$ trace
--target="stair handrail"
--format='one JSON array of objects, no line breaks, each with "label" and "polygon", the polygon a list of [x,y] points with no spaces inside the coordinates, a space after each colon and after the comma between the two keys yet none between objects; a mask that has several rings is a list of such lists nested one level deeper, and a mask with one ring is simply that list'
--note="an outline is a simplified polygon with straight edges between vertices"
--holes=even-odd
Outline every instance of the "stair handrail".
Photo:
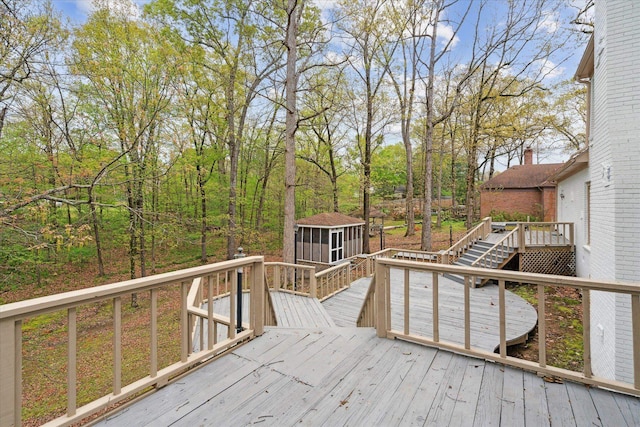
[{"label": "stair handrail", "polygon": [[371,278],[369,286],[365,297],[358,315],[356,323],[358,327],[375,327],[375,302],[374,300],[375,296],[376,278],[374,274]]},{"label": "stair handrail", "polygon": [[451,264],[459,258],[469,249],[471,245],[479,240],[485,239],[491,232],[491,217],[486,217],[475,227],[468,231],[466,235],[453,245],[443,254],[442,263],[447,264]]},{"label": "stair handrail", "polygon": [[[504,252],[506,247],[507,255],[508,255],[509,248],[515,248],[519,231],[519,226],[515,226],[517,227],[512,230],[474,261],[472,262],[471,267],[492,268],[491,265],[487,266],[487,258],[489,258],[489,265],[493,259],[497,260],[498,252]],[[509,242],[505,244],[508,239]]]}]

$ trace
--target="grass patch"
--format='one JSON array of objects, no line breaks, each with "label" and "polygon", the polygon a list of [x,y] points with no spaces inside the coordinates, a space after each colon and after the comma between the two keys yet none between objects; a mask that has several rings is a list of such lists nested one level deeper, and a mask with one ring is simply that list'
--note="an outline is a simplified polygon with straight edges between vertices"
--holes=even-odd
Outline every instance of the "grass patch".
[{"label": "grass patch", "polygon": [[[545,313],[546,337],[538,337],[539,329],[537,329],[530,342],[510,348],[509,354],[529,361],[538,361],[538,349],[541,341],[546,344],[547,364],[561,368],[579,372],[583,369],[583,334],[581,298],[579,292],[575,289],[560,287],[545,287]],[[509,290],[521,297],[531,304],[537,309],[538,303],[537,285],[524,284],[509,285]]]}]

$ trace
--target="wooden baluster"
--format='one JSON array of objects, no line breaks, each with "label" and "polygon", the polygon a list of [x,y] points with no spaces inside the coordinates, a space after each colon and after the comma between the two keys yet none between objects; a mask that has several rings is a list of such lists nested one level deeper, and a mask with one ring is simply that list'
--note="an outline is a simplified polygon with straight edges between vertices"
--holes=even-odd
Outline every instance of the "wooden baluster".
[{"label": "wooden baluster", "polygon": [[121,297],[117,297],[113,299],[114,332],[113,339],[113,355],[114,359],[113,394],[116,395],[120,394],[121,390],[121,374],[122,352],[121,344],[122,342],[122,306]]},{"label": "wooden baluster", "polygon": [[188,287],[188,283],[183,281],[181,284],[181,311],[180,315],[181,321],[181,360],[183,363],[187,363],[189,352],[189,340],[190,342],[189,320],[187,303]]},{"label": "wooden baluster", "polygon": [[592,378],[591,351],[591,347],[590,338],[591,334],[590,313],[590,290],[583,288],[582,290],[583,326],[583,365],[584,363],[583,371],[585,378]]},{"label": "wooden baluster", "polygon": [[[464,280],[464,319],[465,349],[470,350],[470,277],[466,274]],[[475,283],[476,277],[471,275],[471,280]]]},{"label": "wooden baluster", "polygon": [[410,326],[410,269],[404,269],[404,334],[409,336]]},{"label": "wooden baluster", "polygon": [[433,295],[432,299],[433,323],[433,339],[435,343],[439,342],[439,304],[438,300],[439,296],[439,278],[438,273],[434,272],[432,274],[432,291]]},{"label": "wooden baluster", "polygon": [[155,288],[150,290],[150,377],[154,379],[157,375],[158,367],[158,315],[157,311],[158,305],[157,299],[158,295],[158,289]]},{"label": "wooden baluster", "polygon": [[[229,317],[228,338],[232,339],[235,338],[236,330],[236,305],[237,283],[237,275],[235,269],[227,271],[227,279],[231,276],[230,284],[231,283],[230,289],[229,304]],[[226,281],[229,282],[229,280]]]},{"label": "wooden baluster", "polygon": [[67,416],[72,416],[76,414],[77,404],[76,398],[77,366],[77,312],[75,307],[73,307],[68,309],[67,313],[68,329],[67,356]]},{"label": "wooden baluster", "polygon": [[391,271],[389,267],[385,267],[385,274],[384,291],[385,305],[386,311],[384,317],[385,318],[386,330],[389,331],[391,330],[391,289],[390,291],[391,283]]},{"label": "wooden baluster", "polygon": [[214,337],[214,332],[213,309],[214,304],[213,293],[213,281],[211,276],[207,276],[208,292],[207,317],[208,315],[207,324],[208,331],[207,338],[207,349],[210,350],[213,348],[215,338]]},{"label": "wooden baluster", "polygon": [[543,284],[538,284],[538,332],[539,336],[538,340],[539,344],[539,363],[540,367],[545,368],[546,366],[546,338],[545,297],[545,290]]}]

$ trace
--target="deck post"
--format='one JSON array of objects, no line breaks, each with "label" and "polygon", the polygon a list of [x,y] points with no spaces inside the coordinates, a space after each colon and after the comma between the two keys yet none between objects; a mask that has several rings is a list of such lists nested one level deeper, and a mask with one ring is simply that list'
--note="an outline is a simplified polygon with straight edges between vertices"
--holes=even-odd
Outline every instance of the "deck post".
[{"label": "deck post", "polygon": [[281,287],[280,278],[280,266],[276,264],[277,265],[273,265],[273,288],[275,292],[279,291]]},{"label": "deck post", "polygon": [[258,336],[262,335],[264,331],[265,317],[265,305],[266,297],[265,293],[268,292],[264,283],[264,261],[253,263],[252,270],[253,279],[251,283],[252,288],[250,294],[250,310],[252,322],[251,328],[253,329],[255,335]]},{"label": "deck post", "polygon": [[374,294],[376,310],[375,311],[376,316],[375,321],[376,332],[378,337],[384,338],[387,336],[386,323],[386,280],[385,276],[386,270],[385,266],[381,265],[377,260],[375,263],[375,294]]},{"label": "deck post", "polygon": [[0,320],[0,341],[2,344],[2,350],[0,353],[0,381],[2,385],[0,389],[0,425],[4,426],[17,425],[21,425],[21,378],[17,377],[21,374],[21,322],[17,322],[12,319]]},{"label": "deck post", "polygon": [[525,251],[525,227],[522,223],[518,223],[517,227],[518,231],[518,253],[524,253]]},{"label": "deck post", "polygon": [[317,280],[315,271],[315,267],[314,266],[314,270],[309,270],[310,280],[310,297],[313,298],[317,298]]}]

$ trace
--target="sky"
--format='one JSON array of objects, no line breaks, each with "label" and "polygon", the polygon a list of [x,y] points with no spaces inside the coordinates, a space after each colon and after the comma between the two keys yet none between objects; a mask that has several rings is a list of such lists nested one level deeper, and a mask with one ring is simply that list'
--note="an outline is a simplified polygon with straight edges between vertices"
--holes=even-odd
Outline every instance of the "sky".
[{"label": "sky", "polygon": [[[569,44],[565,49],[564,55],[567,59],[560,65],[550,61],[546,64],[539,63],[539,67],[555,67],[544,83],[550,85],[560,81],[572,79],[587,41],[587,37]],[[80,25],[85,22],[92,9],[93,0],[52,0],[55,7],[75,25]],[[549,11],[541,27],[553,31],[558,25],[567,24],[574,16],[577,9],[586,0],[568,0],[566,9]],[[453,46],[454,57],[462,62],[470,49],[474,28],[470,25],[462,27]],[[326,12],[336,5],[336,0],[313,0],[317,5]],[[557,162],[566,160],[570,154],[558,153],[547,155],[544,162]],[[442,24],[439,28],[439,35],[444,36],[452,34],[452,28]],[[489,0],[489,6],[498,9],[507,0]],[[140,9],[152,0],[132,0]],[[472,0],[463,0],[455,5],[464,9]],[[501,25],[498,20],[485,22],[487,26]],[[446,43],[445,37],[439,37],[442,43]],[[444,17],[454,19],[453,13],[460,12],[454,10],[451,17]],[[478,4],[472,3],[472,8]]]}]

